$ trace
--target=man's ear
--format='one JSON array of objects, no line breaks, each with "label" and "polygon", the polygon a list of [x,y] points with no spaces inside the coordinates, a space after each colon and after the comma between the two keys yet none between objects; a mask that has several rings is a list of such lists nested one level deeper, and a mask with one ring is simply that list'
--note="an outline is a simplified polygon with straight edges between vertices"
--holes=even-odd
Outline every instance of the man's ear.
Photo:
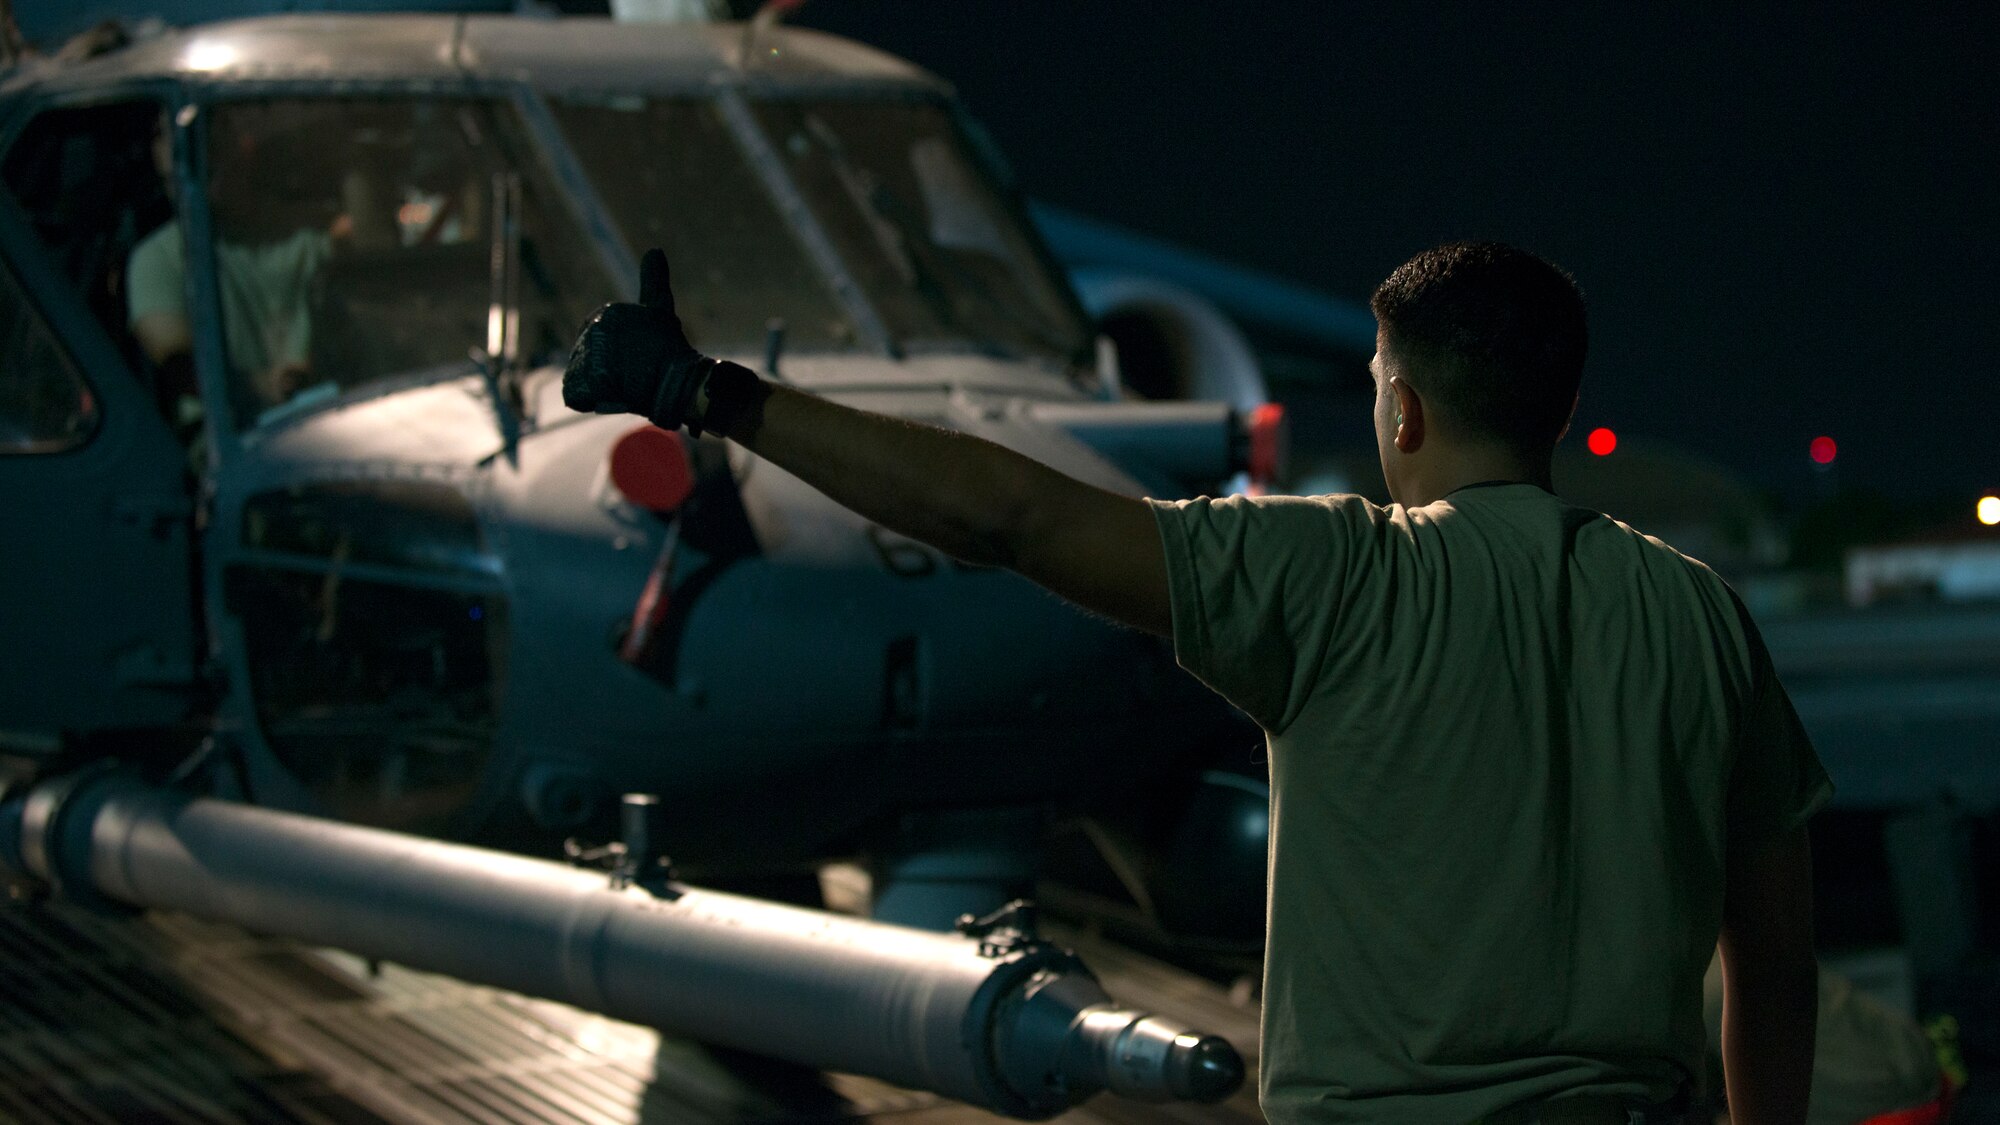
[{"label": "man's ear", "polygon": [[1574,399],[1564,424],[1556,439],[1558,443],[1565,437],[1574,420],[1575,411],[1580,402],[1580,391]]},{"label": "man's ear", "polygon": [[1423,402],[1414,389],[1399,376],[1393,376],[1389,384],[1395,404],[1397,422],[1393,440],[1395,447],[1404,454],[1415,453],[1423,444],[1426,432],[1426,422]]}]

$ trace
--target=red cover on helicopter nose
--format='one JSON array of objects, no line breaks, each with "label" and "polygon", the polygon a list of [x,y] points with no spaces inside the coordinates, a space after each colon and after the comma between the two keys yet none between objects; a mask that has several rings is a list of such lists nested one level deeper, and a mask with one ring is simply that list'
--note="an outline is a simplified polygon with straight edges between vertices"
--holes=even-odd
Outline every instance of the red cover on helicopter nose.
[{"label": "red cover on helicopter nose", "polygon": [[612,481],[623,496],[635,506],[660,513],[676,510],[692,491],[694,484],[692,469],[680,435],[649,424],[632,429],[615,443],[610,454],[610,473]]}]

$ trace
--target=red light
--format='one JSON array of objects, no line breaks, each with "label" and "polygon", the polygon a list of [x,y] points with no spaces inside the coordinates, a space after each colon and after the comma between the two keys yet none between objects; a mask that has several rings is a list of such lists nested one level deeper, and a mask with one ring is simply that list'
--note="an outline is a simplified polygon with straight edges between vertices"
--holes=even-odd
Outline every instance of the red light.
[{"label": "red light", "polygon": [[1823,435],[1815,438],[1811,441],[1809,448],[1809,454],[1813,462],[1822,466],[1829,465],[1835,460],[1837,453],[1837,446],[1832,438]]},{"label": "red light", "polygon": [[1253,494],[1260,494],[1271,485],[1282,472],[1288,456],[1289,432],[1284,406],[1277,403],[1264,403],[1252,409],[1248,421],[1249,446],[1246,469],[1251,481]]},{"label": "red light", "polygon": [[1587,446],[1591,453],[1600,456],[1606,456],[1613,452],[1617,445],[1617,437],[1611,429],[1603,427],[1598,427],[1590,432],[1587,439]]},{"label": "red light", "polygon": [[680,435],[643,424],[626,433],[615,442],[610,453],[610,474],[612,482],[623,496],[637,507],[660,513],[676,510],[693,490],[695,480]]}]

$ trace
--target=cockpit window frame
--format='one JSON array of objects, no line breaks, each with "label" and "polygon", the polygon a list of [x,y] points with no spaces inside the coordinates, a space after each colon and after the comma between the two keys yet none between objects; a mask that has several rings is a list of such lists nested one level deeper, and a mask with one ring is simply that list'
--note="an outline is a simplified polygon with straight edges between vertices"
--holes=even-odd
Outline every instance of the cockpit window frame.
[{"label": "cockpit window frame", "polygon": [[995,161],[993,148],[975,119],[946,91],[908,84],[853,81],[812,84],[766,82],[752,79],[728,87],[744,110],[740,127],[747,143],[760,147],[772,165],[766,173],[789,213],[794,207],[829,245],[829,260],[837,271],[829,279],[867,311],[889,356],[900,357],[907,345],[891,329],[836,250],[809,198],[777,152],[776,143],[756,111],[759,104],[780,103],[803,104],[818,102],[901,103],[935,109],[945,117],[956,142],[956,149],[987,183],[1005,218],[1021,233],[1033,259],[1031,264],[1043,273],[1062,311],[1080,330],[1075,352],[1059,358],[1068,365],[1085,368],[1095,364],[1095,334],[1092,321],[1029,214],[1010,170]]},{"label": "cockpit window frame", "polygon": [[[0,217],[0,302],[11,306],[23,333],[38,345],[52,378],[63,383],[77,405],[75,421],[69,433],[37,434],[0,446],[0,459],[55,459],[80,455],[99,439],[106,425],[102,382],[86,366],[93,358],[99,373],[107,369],[102,356],[78,356],[78,333],[86,334],[84,342],[91,344],[88,314],[78,318],[36,292],[39,287],[63,284],[48,275],[47,265],[32,258],[43,250],[29,223],[22,221],[16,201],[10,198],[2,205],[8,214]],[[11,346],[16,338],[0,339],[0,362],[11,364],[18,359]],[[10,371],[3,371],[0,379],[29,379]],[[11,415],[0,418],[0,425],[19,420]]]},{"label": "cockpit window frame", "polygon": [[1028,210],[1027,201],[1010,166],[1005,163],[1001,149],[986,128],[957,99],[941,99],[960,137],[962,150],[996,189],[997,200],[1012,221],[1026,234],[1026,240],[1038,266],[1050,277],[1061,302],[1084,330],[1078,351],[1070,360],[1082,368],[1093,368],[1097,362],[1097,329],[1095,319],[1084,306],[1069,278],[1069,270],[1060,262]]},{"label": "cockpit window frame", "polygon": [[409,388],[466,377],[466,371],[440,368],[399,372],[344,389],[320,402],[272,421],[243,418],[233,398],[214,241],[214,218],[202,187],[208,175],[209,124],[217,110],[236,105],[289,101],[427,100],[477,102],[513,118],[505,126],[526,144],[519,161],[556,186],[555,216],[583,234],[590,254],[612,280],[620,263],[616,248],[601,236],[602,217],[572,190],[564,152],[552,149],[562,138],[545,125],[537,89],[517,79],[466,75],[454,80],[397,77],[327,80],[280,79],[183,84],[186,98],[174,139],[175,174],[183,199],[193,199],[182,225],[188,244],[189,311],[194,330],[196,363],[218,459],[225,462],[240,458],[271,434],[313,414]]},{"label": "cockpit window frame", "polygon": [[[158,105],[170,124],[169,138],[174,189],[179,197],[174,218],[180,222],[186,253],[185,294],[197,388],[201,404],[207,451],[203,464],[192,466],[207,474],[238,454],[240,436],[228,411],[227,394],[221,384],[226,372],[219,330],[213,330],[217,320],[207,201],[201,189],[206,170],[193,165],[200,159],[206,143],[203,84],[185,79],[143,78],[20,99],[0,127],[0,156],[12,151],[32,121],[49,111],[86,109],[147,100]],[[232,85],[232,96],[242,86]]]},{"label": "cockpit window frame", "polygon": [[[115,100],[144,93],[167,103],[176,123],[172,133],[174,173],[184,204],[181,222],[187,244],[188,301],[196,364],[215,462],[235,461],[262,438],[258,427],[240,420],[229,393],[227,347],[222,329],[213,219],[204,192],[210,119],[219,107],[278,99],[476,99],[509,113],[529,151],[520,154],[558,189],[560,218],[583,235],[588,251],[621,291],[636,286],[638,247],[628,247],[549,108],[552,100],[605,98],[617,94],[650,98],[696,96],[715,100],[767,193],[791,226],[841,308],[854,321],[864,351],[899,359],[902,349],[844,263],[810,204],[783,165],[755,111],[757,102],[816,100],[904,102],[934,107],[948,116],[963,154],[992,186],[1002,217],[1022,231],[1036,268],[1050,280],[1056,299],[1080,328],[1077,354],[1052,358],[1076,367],[1093,364],[1090,318],[1028,214],[1024,201],[1006,169],[996,166],[975,122],[947,91],[907,83],[875,81],[777,82],[752,75],[733,81],[643,83],[615,90],[588,85],[558,88],[510,77],[462,73],[456,78],[367,77],[336,80],[284,78],[205,81],[197,77],[126,83],[60,99],[62,103]],[[380,388],[353,388],[328,399],[327,408],[405,386],[451,378],[448,372],[430,372],[384,380]],[[26,113],[1,125],[3,138],[18,133]],[[58,100],[41,99],[37,110]]]},{"label": "cockpit window frame", "polygon": [[[900,360],[906,350],[841,252],[811,200],[793,176],[757,112],[760,104],[840,101],[857,103],[902,103],[935,109],[946,117],[960,153],[991,188],[1002,219],[1022,233],[1033,267],[1047,279],[1054,301],[1078,329],[1074,353],[1051,357],[1072,368],[1090,368],[1096,363],[1094,324],[1032,219],[1010,171],[994,160],[995,152],[975,119],[945,90],[926,85],[875,80],[774,81],[753,72],[726,82],[670,82],[607,86],[535,87],[530,91],[549,133],[540,137],[544,150],[565,163],[562,181],[589,187],[588,173],[549,106],[613,101],[620,98],[705,100],[713,102],[767,194],[856,332],[863,352]],[[571,191],[571,201],[596,213],[581,221],[603,244],[606,257],[617,262],[630,286],[636,286],[637,255],[644,247],[627,246],[614,217],[594,189]]]}]

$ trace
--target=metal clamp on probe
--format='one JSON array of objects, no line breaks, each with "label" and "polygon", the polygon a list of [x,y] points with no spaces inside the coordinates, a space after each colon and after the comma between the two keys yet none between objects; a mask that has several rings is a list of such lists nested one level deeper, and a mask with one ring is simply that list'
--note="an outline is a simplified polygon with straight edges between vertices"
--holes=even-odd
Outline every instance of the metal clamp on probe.
[{"label": "metal clamp on probe", "polygon": [[66,870],[64,858],[89,851],[76,845],[89,841],[97,811],[92,798],[102,795],[101,783],[125,772],[114,758],[99,758],[80,767],[28,787],[16,797],[10,791],[0,808],[0,861],[29,880],[97,913],[124,915],[142,913],[139,909],[98,893],[87,870]]},{"label": "metal clamp on probe", "polygon": [[982,956],[999,957],[1040,943],[1038,907],[1029,900],[1017,899],[982,917],[964,913],[954,922],[954,930],[959,934],[980,939],[979,951]]},{"label": "metal clamp on probe", "polygon": [[598,868],[609,872],[611,888],[618,891],[634,885],[658,897],[670,900],[679,896],[672,885],[676,877],[671,858],[664,853],[664,816],[656,794],[624,794],[620,808],[620,826],[622,839],[593,847],[573,838],[564,843],[564,854],[576,866]]}]

